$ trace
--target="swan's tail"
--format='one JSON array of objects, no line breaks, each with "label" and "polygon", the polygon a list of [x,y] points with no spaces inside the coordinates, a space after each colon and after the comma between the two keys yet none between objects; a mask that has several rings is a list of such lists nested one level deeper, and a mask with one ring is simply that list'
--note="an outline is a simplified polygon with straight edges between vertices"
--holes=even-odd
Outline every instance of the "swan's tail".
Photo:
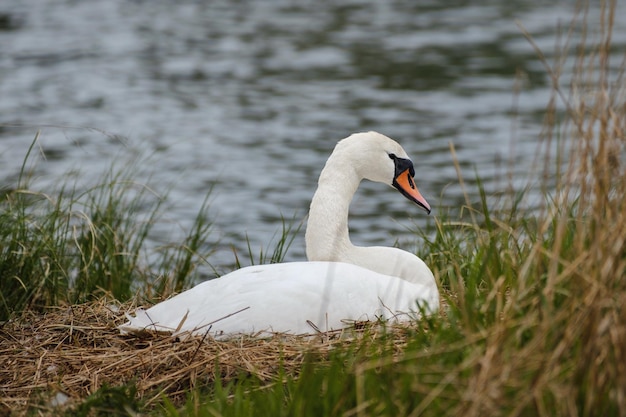
[{"label": "swan's tail", "polygon": [[126,312],[126,317],[129,321],[122,325],[118,326],[118,328],[123,335],[130,334],[140,334],[146,332],[163,332],[172,333],[177,330],[160,324],[154,321],[144,309],[139,308],[135,311],[135,315],[134,317],[127,313]]}]

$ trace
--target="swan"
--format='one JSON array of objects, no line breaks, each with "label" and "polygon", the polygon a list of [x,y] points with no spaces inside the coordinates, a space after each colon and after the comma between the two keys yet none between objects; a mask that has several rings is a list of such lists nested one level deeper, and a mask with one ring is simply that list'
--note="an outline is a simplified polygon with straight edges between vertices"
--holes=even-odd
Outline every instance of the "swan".
[{"label": "swan", "polygon": [[376,132],[354,133],[338,142],[320,174],[317,190],[312,199],[305,236],[307,262],[280,263],[245,267],[218,278],[201,283],[190,289],[145,310],[137,309],[134,317],[127,314],[128,322],[118,327],[123,334],[148,331],[169,332],[175,335],[209,335],[216,339],[225,339],[241,334],[265,337],[277,333],[305,335],[344,328],[356,321],[384,319],[400,321],[418,317],[422,313],[430,314],[439,309],[439,293],[433,274],[423,261],[413,254],[393,247],[358,247],[350,242],[348,227],[349,206],[362,178],[391,185],[407,198],[430,214],[430,207],[414,183],[414,166],[401,146],[393,140]]}]

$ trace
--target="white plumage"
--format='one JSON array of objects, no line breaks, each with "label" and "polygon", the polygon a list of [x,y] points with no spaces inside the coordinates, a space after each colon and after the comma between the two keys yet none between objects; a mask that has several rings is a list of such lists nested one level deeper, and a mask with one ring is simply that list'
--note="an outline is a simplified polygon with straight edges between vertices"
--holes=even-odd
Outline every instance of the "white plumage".
[{"label": "white plumage", "polygon": [[242,334],[266,336],[272,333],[306,334],[343,328],[356,320],[404,320],[417,317],[423,311],[429,313],[439,308],[439,293],[432,273],[420,258],[399,249],[387,247],[357,247],[349,241],[347,217],[350,201],[361,180],[367,179],[392,185],[410,200],[430,211],[428,204],[415,187],[413,165],[400,145],[387,137],[374,132],[353,134],[338,143],[320,175],[319,186],[312,200],[306,235],[307,256],[310,261],[253,266],[240,269],[217,279],[207,281],[146,310],[138,309],[120,329],[124,334],[145,331],[164,331],[180,334],[210,335],[216,339]]}]

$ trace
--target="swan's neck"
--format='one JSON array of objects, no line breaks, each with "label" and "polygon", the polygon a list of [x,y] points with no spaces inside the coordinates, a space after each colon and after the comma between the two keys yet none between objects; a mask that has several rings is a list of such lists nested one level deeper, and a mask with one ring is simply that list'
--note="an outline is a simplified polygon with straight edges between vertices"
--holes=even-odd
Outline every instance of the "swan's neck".
[{"label": "swan's neck", "polygon": [[307,227],[305,237],[307,258],[311,261],[336,261],[347,262],[348,254],[355,248],[350,241],[348,226],[348,215],[350,203],[358,187],[361,180],[356,171],[351,168],[351,164],[331,155],[320,175],[318,186],[311,203]]},{"label": "swan's neck", "polygon": [[380,273],[401,278],[413,283],[419,283],[437,289],[432,273],[421,259],[410,253],[397,248],[385,247],[359,247],[352,244],[349,237],[348,222],[349,206],[362,178],[346,155],[341,153],[331,155],[320,175],[318,188],[312,199],[305,237],[307,257],[309,261],[343,262],[355,264]]}]

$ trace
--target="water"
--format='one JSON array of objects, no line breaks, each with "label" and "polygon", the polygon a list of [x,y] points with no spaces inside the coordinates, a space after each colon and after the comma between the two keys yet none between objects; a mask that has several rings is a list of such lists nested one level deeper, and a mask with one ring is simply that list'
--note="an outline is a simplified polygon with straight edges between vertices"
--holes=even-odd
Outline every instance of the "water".
[{"label": "water", "polygon": [[[146,156],[140,177],[161,193],[174,183],[170,193],[171,207],[154,241],[177,240],[171,225],[188,227],[210,187],[215,239],[212,261],[228,270],[233,261],[230,246],[245,252],[247,234],[254,249],[265,245],[280,228],[280,216],[304,218],[320,170],[336,141],[355,131],[376,130],[400,141],[416,164],[418,186],[434,207],[458,207],[463,200],[448,146],[453,142],[467,177],[480,173],[488,190],[495,192],[507,185],[503,176],[511,160],[514,180],[525,184],[535,155],[543,111],[549,97],[549,81],[545,71],[514,21],[518,18],[550,59],[556,42],[557,25],[567,25],[574,13],[574,2],[508,1],[463,2],[359,1],[340,2],[296,1],[203,1],[51,0],[4,0],[0,6],[0,173],[4,186],[15,182],[27,149],[38,129],[42,132],[38,146],[47,159],[38,162],[35,184],[46,191],[69,177],[93,185],[114,161],[123,164],[136,155]],[[426,216],[390,189],[378,184],[364,184],[352,204],[351,231],[354,243],[411,246],[414,238],[405,227],[426,224]],[[613,41],[618,61],[626,43],[626,21],[617,18]],[[299,237],[290,252],[289,260],[304,259],[303,237]],[[626,12],[620,3],[617,17]],[[598,22],[595,10],[589,22]]]}]

